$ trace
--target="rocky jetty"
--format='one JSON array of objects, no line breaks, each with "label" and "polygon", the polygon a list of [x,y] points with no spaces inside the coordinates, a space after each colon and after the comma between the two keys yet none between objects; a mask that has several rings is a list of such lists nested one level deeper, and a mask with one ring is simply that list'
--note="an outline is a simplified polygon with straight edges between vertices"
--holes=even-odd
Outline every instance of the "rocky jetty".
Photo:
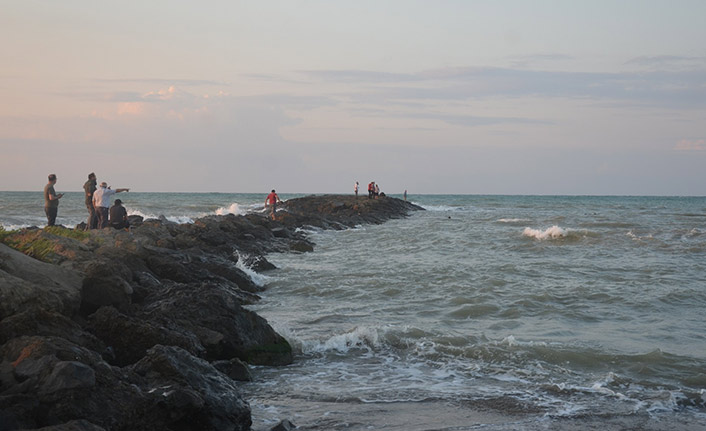
[{"label": "rocky jetty", "polygon": [[274,252],[307,252],[314,247],[300,228],[309,226],[326,229],[340,229],[402,217],[419,208],[398,199],[326,195],[293,199],[285,202],[274,221],[259,214],[204,217],[190,224],[176,224],[165,220],[134,220],[130,231],[107,229],[88,232],[60,227],[24,229],[12,232],[0,231],[0,431],[23,429],[68,430],[250,430],[250,407],[238,390],[238,381],[251,379],[247,364],[278,366],[293,362],[291,346],[264,319],[243,307],[258,300],[258,293],[265,287],[255,284],[244,269],[262,271],[275,268],[264,256]]}]

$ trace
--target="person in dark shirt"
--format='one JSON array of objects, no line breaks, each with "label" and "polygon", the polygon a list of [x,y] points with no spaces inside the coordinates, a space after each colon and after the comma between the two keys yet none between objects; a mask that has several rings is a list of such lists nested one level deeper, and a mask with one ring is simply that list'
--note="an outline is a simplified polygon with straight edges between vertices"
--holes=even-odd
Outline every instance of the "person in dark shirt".
[{"label": "person in dark shirt", "polygon": [[59,199],[63,197],[63,193],[57,194],[55,191],[54,186],[57,182],[57,178],[55,174],[50,174],[48,177],[48,183],[44,189],[45,211],[47,218],[48,222],[48,226],[54,226],[57,216],[59,203]]},{"label": "person in dark shirt", "polygon": [[86,224],[86,230],[95,229],[97,228],[97,222],[98,220],[93,202],[93,195],[97,188],[97,181],[95,173],[90,173],[88,176],[88,181],[85,182],[83,187],[85,192],[85,203],[88,210],[89,214]]},{"label": "person in dark shirt", "polygon": [[120,199],[116,199],[113,206],[109,209],[109,226],[110,226],[116,229],[125,229],[129,228],[129,223],[126,209],[122,206],[122,202]]}]

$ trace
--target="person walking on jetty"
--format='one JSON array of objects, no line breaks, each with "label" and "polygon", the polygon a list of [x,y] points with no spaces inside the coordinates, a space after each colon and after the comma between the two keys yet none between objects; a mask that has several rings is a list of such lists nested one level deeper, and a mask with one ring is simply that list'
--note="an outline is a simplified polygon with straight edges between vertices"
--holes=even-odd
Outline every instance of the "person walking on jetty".
[{"label": "person walking on jetty", "polygon": [[272,220],[275,220],[276,216],[276,209],[277,203],[281,201],[279,197],[276,193],[274,189],[273,189],[270,194],[268,194],[267,198],[266,196],[265,205],[266,210],[268,206],[270,206],[271,216]]},{"label": "person walking on jetty", "polygon": [[54,187],[57,181],[57,178],[55,174],[50,174],[48,177],[48,182],[44,189],[45,211],[48,223],[47,226],[54,226],[55,224],[58,212],[59,200],[63,197],[64,193],[56,194]]},{"label": "person walking on jetty", "polygon": [[97,218],[95,208],[93,204],[93,195],[97,188],[97,181],[95,173],[90,173],[88,176],[88,181],[85,182],[83,187],[85,192],[85,203],[89,213],[88,218],[86,224],[86,230],[95,229],[97,226]]},{"label": "person walking on jetty", "polygon": [[125,229],[129,228],[128,214],[125,207],[123,207],[121,199],[116,199],[113,206],[109,209],[109,224],[111,228],[118,229]]},{"label": "person walking on jetty", "polygon": [[108,186],[106,182],[102,182],[97,190],[93,193],[93,202],[98,218],[98,228],[101,229],[107,227],[109,218],[110,199],[114,194],[124,192],[129,192],[130,188],[118,188],[114,191]]},{"label": "person walking on jetty", "polygon": [[374,189],[375,185],[374,181],[368,184],[368,198],[371,199],[374,197]]},{"label": "person walking on jetty", "polygon": [[359,187],[359,183],[357,180],[354,185],[354,192],[357,199],[358,196]]}]

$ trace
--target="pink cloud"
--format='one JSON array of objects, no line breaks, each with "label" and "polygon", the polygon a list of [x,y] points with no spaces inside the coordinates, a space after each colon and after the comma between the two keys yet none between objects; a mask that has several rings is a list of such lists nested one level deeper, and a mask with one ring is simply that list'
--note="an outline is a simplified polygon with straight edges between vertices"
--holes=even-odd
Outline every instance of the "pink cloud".
[{"label": "pink cloud", "polygon": [[706,151],[706,140],[702,139],[694,140],[683,139],[677,142],[675,146],[675,150],[680,151]]}]

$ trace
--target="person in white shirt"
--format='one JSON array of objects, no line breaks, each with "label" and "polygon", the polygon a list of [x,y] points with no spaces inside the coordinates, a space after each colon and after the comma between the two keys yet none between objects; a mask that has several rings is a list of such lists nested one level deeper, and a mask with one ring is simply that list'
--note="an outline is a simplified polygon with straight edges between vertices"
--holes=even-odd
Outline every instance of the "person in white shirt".
[{"label": "person in white shirt", "polygon": [[96,214],[98,217],[98,228],[101,229],[107,227],[109,218],[109,210],[111,203],[111,196],[117,193],[124,192],[129,192],[130,188],[118,188],[113,190],[108,186],[106,182],[102,182],[97,190],[93,193],[93,204],[96,210]]}]

